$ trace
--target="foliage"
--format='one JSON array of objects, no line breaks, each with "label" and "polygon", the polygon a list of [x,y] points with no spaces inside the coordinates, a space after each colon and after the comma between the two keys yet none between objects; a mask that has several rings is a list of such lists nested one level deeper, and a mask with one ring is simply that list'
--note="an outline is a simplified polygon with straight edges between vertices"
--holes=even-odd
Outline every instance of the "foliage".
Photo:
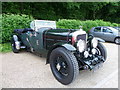
[{"label": "foliage", "polygon": [[[10,42],[12,33],[13,33],[13,30],[16,29],[29,28],[29,26],[30,22],[34,19],[33,18],[28,16],[29,15],[23,15],[7,14],[3,14],[2,17],[2,24],[3,22],[2,27],[2,35],[0,35],[1,38],[2,36],[2,41],[0,41],[0,43],[3,43]],[[57,27],[60,28],[74,29],[78,29],[80,27],[78,26],[83,26],[83,29],[88,32],[92,27],[101,26],[118,26],[118,24],[114,23],[106,22],[102,20],[93,20],[95,21],[91,20],[88,20],[84,21],[72,19],[59,19],[57,22]]]},{"label": "foliage", "polygon": [[2,17],[2,33],[1,31],[2,35],[2,43],[9,42],[10,42],[12,33],[13,33],[13,30],[16,29],[29,28],[29,25],[32,19],[33,18],[31,18],[27,15],[21,15],[7,14],[3,14]]},{"label": "foliage", "polygon": [[87,20],[85,21],[76,20],[72,19],[74,20],[66,19],[62,19],[58,21],[57,24],[58,29],[59,28],[72,29],[79,29],[79,26],[83,26],[83,28],[87,33],[92,27],[101,26],[118,26],[118,24],[114,23],[106,22],[102,20],[93,20],[95,21],[91,20]]},{"label": "foliage", "polygon": [[54,2],[22,2],[3,2],[2,5],[2,12],[8,14],[6,13],[19,14],[24,14],[32,16],[36,19],[42,19],[51,20],[68,19],[72,19],[87,20],[92,20],[101,19],[105,21],[115,22],[116,23],[120,23],[120,16],[119,18],[120,12],[120,2],[56,2],[58,3]]},{"label": "foliage", "polygon": [[[5,42],[9,42],[11,38],[12,33],[14,29],[29,28],[29,24],[31,20],[33,20],[33,18],[31,19],[28,19],[30,18],[26,15],[20,15],[22,16],[18,15],[12,15],[14,14],[10,15],[7,15],[9,14],[5,15],[4,13],[2,20],[3,20],[2,35],[2,41],[4,42],[1,42],[5,44],[0,44],[0,52],[7,52],[11,51],[11,47],[10,43],[4,43]],[[89,20],[83,21],[72,19],[59,19],[57,22],[57,28],[73,29],[79,29],[79,26],[83,26],[83,29],[88,32],[92,27],[101,26],[118,26],[118,24],[114,23],[106,22],[102,20],[96,20],[92,21],[94,20]]]},{"label": "foliage", "polygon": [[0,13],[0,42],[2,42],[2,15]]},{"label": "foliage", "polygon": [[12,51],[11,44],[9,43],[3,43],[5,44],[0,44],[0,52],[8,52]]},{"label": "foliage", "polygon": [[[33,19],[46,20],[56,20],[57,22],[57,26],[58,28],[77,29],[80,27],[78,26],[83,26],[83,29],[87,31],[92,27],[99,26],[120,26],[120,1],[118,2],[56,2],[33,2],[3,2],[2,5],[2,11],[3,15],[0,15],[0,43],[5,43],[5,44],[0,44],[0,51],[6,51],[4,52],[11,50],[8,48],[11,48],[9,43],[6,44],[5,41],[6,42],[10,42],[11,36],[13,32],[14,28],[15,29],[29,28],[29,24]],[[108,21],[110,22],[105,22]],[[2,22],[2,27],[1,25]],[[119,24],[115,24],[118,23],[119,23]]]}]

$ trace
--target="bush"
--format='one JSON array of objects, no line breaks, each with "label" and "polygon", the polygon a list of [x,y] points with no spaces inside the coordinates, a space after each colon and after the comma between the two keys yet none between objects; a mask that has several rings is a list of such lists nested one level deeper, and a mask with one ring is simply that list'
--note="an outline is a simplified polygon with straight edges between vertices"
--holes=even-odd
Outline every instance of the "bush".
[{"label": "bush", "polygon": [[[3,33],[0,35],[0,38],[2,38],[2,40],[0,40],[0,43],[3,43],[10,42],[12,33],[13,33],[13,30],[16,29],[29,28],[30,24],[30,23],[33,19],[34,18],[27,16],[29,15],[21,15],[9,14],[11,15],[7,14],[4,14],[0,16],[0,20],[2,16],[2,29],[1,28],[2,31],[3,32],[0,31],[0,33]],[[114,23],[106,22],[102,20],[97,20],[93,21],[91,20],[83,21],[72,19],[73,20],[69,19],[60,19],[62,20],[58,20],[57,23],[57,28],[72,29],[79,29],[79,26],[83,26],[83,30],[87,31],[88,32],[92,27],[101,26],[118,26],[118,24]],[[1,27],[0,25],[0,29]]]},{"label": "bush", "polygon": [[0,14],[0,42],[2,42],[2,14]]},{"label": "bush", "polygon": [[61,28],[70,29],[79,29],[79,26],[83,26],[83,31],[84,29],[87,33],[92,27],[101,26],[118,26],[118,24],[114,23],[106,22],[102,20],[96,20],[94,21],[90,20],[84,21],[76,20],[64,19],[60,19],[62,20],[58,20],[57,24],[57,28]]},{"label": "bush", "polygon": [[3,43],[5,44],[0,44],[0,52],[8,52],[12,51],[11,43]]},{"label": "bush", "polygon": [[57,28],[71,29],[78,29],[80,25],[81,27],[83,24],[81,21],[77,20],[73,20],[61,19],[62,20],[58,20],[57,24]]},{"label": "bush", "polygon": [[29,25],[33,18],[28,16],[29,15],[19,15],[9,14],[11,15],[7,14],[3,14],[2,17],[2,41],[0,41],[0,43],[10,42],[12,33],[13,33],[13,30],[16,29],[29,28]]}]

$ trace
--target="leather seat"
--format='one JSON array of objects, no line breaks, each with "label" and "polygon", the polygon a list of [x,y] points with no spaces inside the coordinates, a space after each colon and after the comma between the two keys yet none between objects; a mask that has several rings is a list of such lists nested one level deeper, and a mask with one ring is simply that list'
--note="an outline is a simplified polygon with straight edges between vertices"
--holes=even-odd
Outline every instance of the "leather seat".
[{"label": "leather seat", "polygon": [[26,28],[24,29],[15,29],[14,32],[17,33],[24,33],[28,31],[32,31],[34,30],[30,28]]}]

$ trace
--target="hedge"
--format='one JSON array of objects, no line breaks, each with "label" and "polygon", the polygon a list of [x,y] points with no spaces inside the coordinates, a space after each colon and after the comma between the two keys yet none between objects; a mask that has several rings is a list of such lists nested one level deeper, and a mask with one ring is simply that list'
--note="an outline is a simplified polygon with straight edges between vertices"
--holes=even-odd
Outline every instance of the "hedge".
[{"label": "hedge", "polygon": [[2,17],[2,33],[1,31],[2,35],[0,35],[1,38],[2,36],[2,41],[0,41],[0,43],[10,42],[12,33],[13,33],[13,30],[16,29],[29,28],[29,26],[30,22],[34,19],[33,18],[27,15],[19,15],[9,14],[11,15],[7,14],[3,14]]},{"label": "hedge", "polygon": [[11,43],[3,43],[5,44],[0,44],[0,52],[4,52],[4,53],[12,51]]},{"label": "hedge", "polygon": [[2,41],[2,14],[0,14],[0,44]]},{"label": "hedge", "polygon": [[[13,33],[13,30],[16,29],[29,28],[30,24],[30,22],[34,19],[30,16],[26,15],[19,15],[9,14],[11,15],[7,14],[3,14],[2,17],[2,29],[1,28],[0,30],[2,30],[2,33],[1,31],[0,31],[2,34],[1,36],[0,34],[0,38],[2,37],[2,41],[0,40],[0,43],[3,43],[10,42],[12,33]],[[88,33],[88,29],[89,31],[92,27],[101,26],[118,26],[118,24],[114,23],[106,22],[102,20],[97,20],[93,21],[91,20],[83,21],[77,20],[71,19],[73,20],[69,19],[60,19],[62,20],[58,20],[57,23],[57,28],[72,29],[79,29],[79,26],[83,26],[83,30],[87,31]]]},{"label": "hedge", "polygon": [[58,29],[59,28],[72,29],[79,29],[79,26],[82,26],[83,27],[83,31],[84,29],[87,33],[92,27],[101,26],[118,26],[118,24],[114,23],[106,22],[102,20],[93,20],[95,21],[91,20],[88,20],[84,21],[76,20],[62,19],[58,21],[57,24]]}]

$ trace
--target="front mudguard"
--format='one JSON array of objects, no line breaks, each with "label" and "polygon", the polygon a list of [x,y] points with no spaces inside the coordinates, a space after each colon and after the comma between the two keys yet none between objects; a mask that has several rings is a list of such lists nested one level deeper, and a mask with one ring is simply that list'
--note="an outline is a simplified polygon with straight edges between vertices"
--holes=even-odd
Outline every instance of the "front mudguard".
[{"label": "front mudguard", "polygon": [[49,58],[51,53],[54,49],[59,47],[63,47],[68,50],[72,52],[76,51],[76,49],[73,45],[66,43],[58,43],[54,44],[48,52],[47,57],[46,64],[50,63],[49,62]]},{"label": "front mudguard", "polygon": [[96,37],[95,37],[91,34],[89,34],[88,38],[88,42],[91,42],[92,39],[95,38],[100,42],[104,42],[106,41],[100,38]]},{"label": "front mudguard", "polygon": [[96,39],[100,42],[104,42],[106,41],[100,38],[95,37],[97,38]]},{"label": "front mudguard", "polygon": [[76,48],[70,44],[65,44],[61,45],[61,46],[70,51],[76,51]]}]

